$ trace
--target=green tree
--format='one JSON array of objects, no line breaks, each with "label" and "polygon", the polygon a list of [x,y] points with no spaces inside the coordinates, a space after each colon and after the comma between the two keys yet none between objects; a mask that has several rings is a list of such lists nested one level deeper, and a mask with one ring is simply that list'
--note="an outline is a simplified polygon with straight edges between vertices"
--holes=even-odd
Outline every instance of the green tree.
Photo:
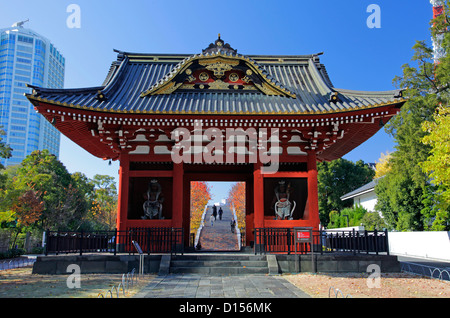
[{"label": "green tree", "polygon": [[450,107],[440,106],[434,116],[434,121],[427,121],[423,123],[422,127],[428,134],[423,139],[424,144],[431,146],[430,155],[425,161],[421,163],[424,172],[428,174],[431,179],[431,183],[438,187],[437,188],[439,199],[439,208],[443,210],[448,210],[450,203],[450,120]]},{"label": "green tree", "polygon": [[378,212],[374,211],[376,212],[366,212],[360,221],[360,223],[364,226],[365,230],[371,231],[378,230],[378,231],[387,228],[384,219],[380,216]]},{"label": "green tree", "polygon": [[[1,129],[2,127],[0,126],[0,158],[2,158],[6,159],[10,158],[12,154],[12,150],[11,147],[4,142],[3,141],[3,136],[5,135],[5,131]],[[4,169],[3,165],[0,164],[0,169]]]},{"label": "green tree", "polygon": [[89,214],[91,209],[92,209],[94,197],[94,186],[93,181],[84,174],[80,172],[76,172],[71,174],[72,184],[73,189],[71,190],[75,193],[72,193],[74,201],[73,204],[78,205],[78,209],[85,211],[82,221],[78,220],[76,223],[72,223],[72,224],[68,226],[78,230],[93,230],[89,224]]},{"label": "green tree", "polygon": [[55,156],[50,154],[47,150],[33,152],[23,160],[21,165],[18,169],[10,190],[10,198],[12,206],[26,191],[32,190],[39,194],[40,198],[44,203],[44,208],[38,222],[35,225],[42,229],[77,229],[82,221],[83,217],[86,212],[83,205],[84,198],[82,192],[77,189],[74,185],[75,183],[70,174],[65,167]]},{"label": "green tree", "polygon": [[92,202],[88,218],[90,222],[90,226],[97,230],[110,230],[114,229],[116,225],[118,196],[117,195],[116,185],[114,177],[106,175],[97,175],[90,181],[93,186],[93,191]]},{"label": "green tree", "polygon": [[[449,73],[450,65],[448,56],[435,63],[433,56],[433,49],[426,45],[425,41],[418,41],[413,47],[414,53],[411,64],[402,65],[402,76],[395,77],[394,82],[397,87],[406,89],[404,96],[407,100],[399,114],[391,119],[386,126],[386,131],[393,136],[396,143],[396,149],[389,161],[390,170],[378,183],[375,189],[378,197],[377,209],[381,211],[387,222],[389,227],[399,230],[419,230],[428,229],[429,222],[435,218],[440,210],[440,219],[445,218],[445,213],[436,207],[440,203],[435,186],[431,184],[430,176],[423,171],[423,163],[429,158],[432,151],[432,144],[422,142],[427,139],[428,129],[421,129],[425,122],[435,122],[434,116],[439,105],[448,105],[449,99]],[[448,15],[450,11],[447,1],[445,10],[446,14],[439,18],[439,22],[434,19],[432,31],[434,36],[436,30],[448,30],[450,20]],[[449,52],[449,34],[448,31],[445,35],[445,40],[441,43],[445,51]]]},{"label": "green tree", "polygon": [[375,188],[377,196],[377,201],[376,210],[381,211],[385,219],[389,229],[395,229],[400,231],[415,230],[423,230],[423,222],[421,212],[424,206],[422,200],[423,193],[423,188],[415,185],[408,171],[398,171],[398,166],[393,165],[391,172],[379,180]]},{"label": "green tree", "polygon": [[[9,145],[2,141],[3,140],[2,136],[4,136],[5,132],[0,128],[0,158],[6,159],[10,158],[12,154],[12,150]],[[5,184],[8,176],[0,172],[0,191],[4,186]],[[4,169],[5,168],[0,162],[0,171]],[[1,199],[1,195],[0,193],[0,197]]]},{"label": "green tree", "polygon": [[[0,228],[11,228],[15,227],[17,223],[16,221],[15,212],[11,210],[7,194],[8,183],[10,182],[10,177],[9,179],[8,173],[2,173],[1,171],[5,169],[5,168],[0,162]],[[0,129],[0,158],[6,159],[11,157],[11,153],[12,149],[8,145],[2,141],[5,133],[4,131]]]},{"label": "green tree", "polygon": [[321,224],[328,224],[330,221],[330,211],[339,211],[346,207],[351,207],[353,204],[353,200],[342,201],[340,197],[347,193],[352,191],[371,181],[374,177],[375,171],[361,160],[354,163],[351,161],[344,159],[339,159],[329,162],[319,162],[317,166],[318,172],[318,185],[319,207],[319,213]]}]

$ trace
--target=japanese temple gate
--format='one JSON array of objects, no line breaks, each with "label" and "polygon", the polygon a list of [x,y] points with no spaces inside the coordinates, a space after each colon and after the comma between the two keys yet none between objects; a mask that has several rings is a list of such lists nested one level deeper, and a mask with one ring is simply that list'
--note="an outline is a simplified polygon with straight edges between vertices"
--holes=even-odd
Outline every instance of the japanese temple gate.
[{"label": "japanese temple gate", "polygon": [[[341,157],[371,137],[393,116],[398,112],[405,101],[400,90],[380,92],[354,91],[334,88],[318,55],[242,55],[221,39],[217,39],[199,54],[143,54],[118,51],[117,60],[113,62],[103,84],[97,87],[74,89],[50,89],[31,86],[34,92],[26,95],[38,111],[67,137],[96,157],[120,161],[117,230],[127,230],[133,228],[183,228],[187,245],[190,225],[190,182],[196,180],[219,181],[246,181],[246,244],[254,241],[254,228],[319,227],[318,194],[316,161],[330,161]],[[274,196],[285,193],[291,205],[277,216],[274,205]],[[163,204],[154,204],[163,197]]]}]

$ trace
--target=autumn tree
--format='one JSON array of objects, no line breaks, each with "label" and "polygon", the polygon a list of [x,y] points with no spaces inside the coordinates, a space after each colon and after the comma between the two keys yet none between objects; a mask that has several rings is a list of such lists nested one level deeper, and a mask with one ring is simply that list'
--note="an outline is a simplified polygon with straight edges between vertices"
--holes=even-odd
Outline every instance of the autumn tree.
[{"label": "autumn tree", "polygon": [[389,172],[391,167],[390,164],[391,154],[388,152],[387,154],[381,153],[381,155],[379,159],[376,163],[375,168],[375,174],[374,179],[379,178],[385,175]]},{"label": "autumn tree", "polygon": [[24,226],[26,227],[31,226],[37,222],[40,218],[44,209],[44,202],[41,200],[39,192],[38,192],[31,189],[24,192],[13,205],[11,209],[15,214],[17,218],[17,222],[19,226]]},{"label": "autumn tree", "polygon": [[206,182],[202,181],[192,181],[190,189],[190,209],[191,217],[190,221],[191,225],[190,228],[192,233],[196,233],[199,227],[200,227],[201,219],[205,207],[211,198],[211,189],[210,185]]},{"label": "autumn tree", "polygon": [[241,229],[245,228],[246,203],[245,196],[246,198],[245,182],[236,182],[228,193],[227,203],[228,201],[232,209],[234,207],[236,214],[238,224]]}]

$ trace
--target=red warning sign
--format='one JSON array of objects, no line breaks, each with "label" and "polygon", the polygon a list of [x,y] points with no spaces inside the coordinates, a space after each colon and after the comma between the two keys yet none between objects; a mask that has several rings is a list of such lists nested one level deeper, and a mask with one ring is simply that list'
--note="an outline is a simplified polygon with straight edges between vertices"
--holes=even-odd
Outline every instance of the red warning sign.
[{"label": "red warning sign", "polygon": [[295,234],[295,238],[297,242],[311,242],[312,240],[312,230],[308,228],[294,228]]},{"label": "red warning sign", "polygon": [[299,232],[301,231],[297,232],[297,239],[300,240],[309,240],[310,236],[310,232],[309,231],[307,232]]}]

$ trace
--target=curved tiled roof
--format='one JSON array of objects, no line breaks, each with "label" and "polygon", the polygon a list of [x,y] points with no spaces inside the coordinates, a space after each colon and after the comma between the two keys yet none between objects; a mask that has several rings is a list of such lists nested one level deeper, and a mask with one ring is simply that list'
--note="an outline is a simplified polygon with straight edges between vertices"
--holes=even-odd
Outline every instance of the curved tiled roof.
[{"label": "curved tiled roof", "polygon": [[[380,92],[354,91],[334,88],[323,65],[319,61],[319,54],[305,55],[251,55],[247,56],[226,52],[209,52],[193,55],[153,54],[141,54],[118,51],[118,58],[112,64],[104,83],[97,87],[74,89],[49,89],[32,86],[34,92],[26,96],[32,101],[38,101],[70,107],[104,112],[142,114],[225,114],[236,115],[253,114],[257,115],[276,114],[298,115],[303,114],[323,114],[350,111],[403,102],[400,90],[386,91]],[[234,91],[176,90],[169,94],[145,94],[153,89],[171,80],[188,62],[215,55],[244,61],[258,70],[263,78],[276,88],[288,93],[286,96],[278,95],[267,95],[260,91]]]}]

